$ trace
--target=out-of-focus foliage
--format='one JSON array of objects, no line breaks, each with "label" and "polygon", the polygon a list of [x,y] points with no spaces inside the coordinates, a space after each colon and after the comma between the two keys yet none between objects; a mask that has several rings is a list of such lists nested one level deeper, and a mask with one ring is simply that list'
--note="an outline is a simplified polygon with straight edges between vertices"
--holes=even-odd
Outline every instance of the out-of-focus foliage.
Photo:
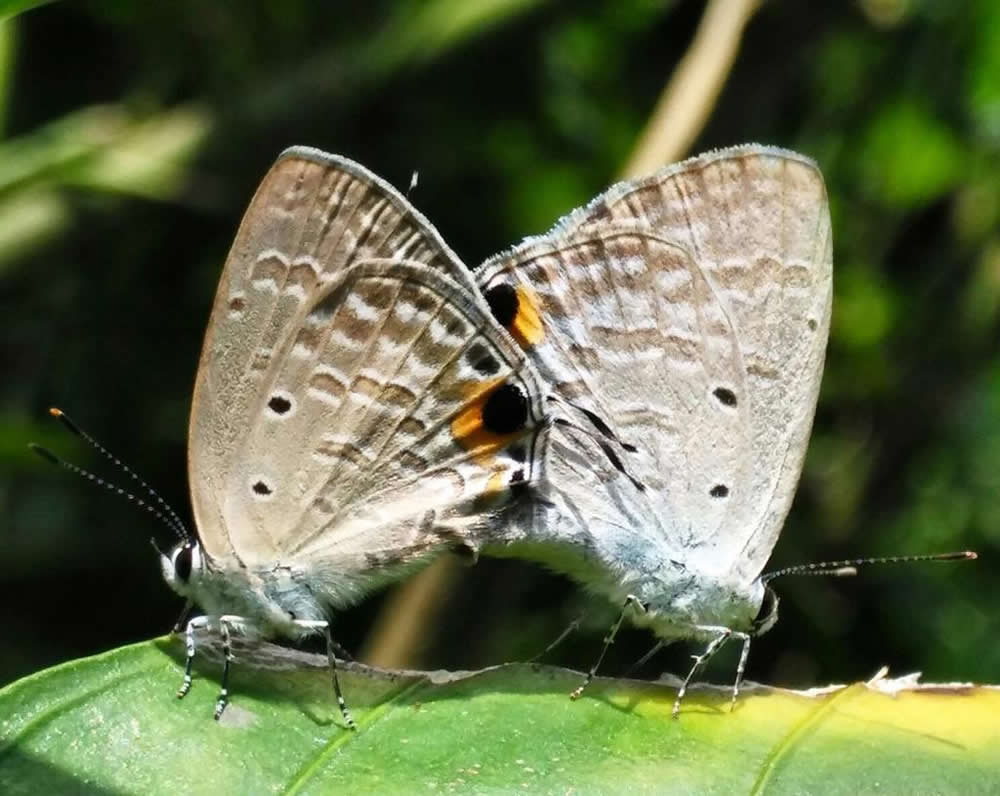
[{"label": "out-of-focus foliage", "polygon": [[[0,24],[0,300],[6,325],[0,349],[0,514],[5,518],[0,559],[0,683],[63,659],[157,634],[180,608],[162,583],[146,539],[164,530],[150,517],[35,459],[24,445],[32,439],[103,473],[107,464],[45,416],[46,406],[57,403],[148,478],[174,506],[185,507],[185,419],[204,324],[227,247],[256,183],[282,147],[307,143],[356,158],[402,188],[420,170],[413,199],[470,265],[548,224],[613,181],[694,30],[703,5],[659,0],[548,2],[544,0],[370,0],[366,2],[138,3],[94,0],[46,5]],[[774,555],[774,566],[823,559],[972,548],[981,553],[979,562],[863,571],[856,579],[783,581],[781,622],[753,647],[749,676],[794,685],[866,677],[885,662],[896,672],[923,669],[926,679],[999,679],[1000,501],[1000,6],[988,0],[881,0],[827,5],[771,0],[754,17],[725,88],[696,149],[756,140],[815,156],[828,179],[835,229],[835,317],[820,407],[798,499]],[[533,655],[588,601],[558,579],[510,562],[482,562],[463,579],[415,663],[469,667]],[[583,630],[551,656],[553,661],[589,666],[611,615],[597,605]],[[378,607],[376,599],[340,618],[337,634],[349,649],[359,647]],[[634,630],[619,637],[605,671],[618,673],[652,641]],[[647,670],[684,667],[688,650],[680,649]],[[735,661],[722,655],[715,676],[727,678]]]}]

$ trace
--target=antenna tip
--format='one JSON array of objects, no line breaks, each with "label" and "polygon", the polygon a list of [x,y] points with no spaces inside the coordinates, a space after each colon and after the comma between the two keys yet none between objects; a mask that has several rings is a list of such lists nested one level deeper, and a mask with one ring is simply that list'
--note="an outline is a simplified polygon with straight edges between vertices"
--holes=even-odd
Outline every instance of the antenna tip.
[{"label": "antenna tip", "polygon": [[973,551],[964,551],[962,557],[967,560],[974,560],[978,558],[978,554]]},{"label": "antenna tip", "polygon": [[84,436],[78,426],[70,419],[68,415],[61,410],[55,407],[49,408],[49,414],[60,421],[69,430],[76,435],[80,436]]}]

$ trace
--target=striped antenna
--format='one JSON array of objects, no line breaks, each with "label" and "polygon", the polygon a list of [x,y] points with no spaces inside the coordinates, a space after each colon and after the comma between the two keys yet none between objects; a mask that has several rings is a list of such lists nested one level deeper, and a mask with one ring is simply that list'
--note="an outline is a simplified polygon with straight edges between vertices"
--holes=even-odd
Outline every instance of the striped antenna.
[{"label": "striped antenna", "polygon": [[29,443],[29,448],[48,462],[61,467],[83,477],[101,487],[127,499],[156,517],[168,527],[183,541],[191,541],[191,535],[178,515],[148,483],[75,423],[63,412],[56,408],[50,408],[49,413],[61,422],[71,432],[84,440],[142,487],[157,505],[153,505],[149,502],[77,465],[68,462],[47,449],[34,443]]},{"label": "striped antenna", "polygon": [[792,566],[762,575],[762,581],[766,583],[776,578],[793,575],[851,576],[856,575],[858,567],[873,565],[939,561],[973,560],[977,558],[977,553],[970,551],[934,554],[912,555],[855,559],[838,561],[823,562]]}]

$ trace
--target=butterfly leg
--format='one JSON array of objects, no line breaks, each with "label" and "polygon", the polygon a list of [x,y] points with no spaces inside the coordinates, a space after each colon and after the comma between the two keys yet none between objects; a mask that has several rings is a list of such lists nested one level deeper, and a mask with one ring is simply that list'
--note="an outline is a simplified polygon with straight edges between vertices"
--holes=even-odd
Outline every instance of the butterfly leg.
[{"label": "butterfly leg", "polygon": [[593,679],[606,654],[607,650],[613,642],[630,606],[634,607],[642,613],[646,611],[645,605],[634,595],[627,595],[620,616],[605,639],[600,655],[587,674],[583,683],[570,694],[570,699],[577,700]]},{"label": "butterfly leg", "polygon": [[187,600],[182,610],[171,631],[172,634],[180,633],[184,628],[190,613],[194,606],[194,604],[191,600]]},{"label": "butterfly leg", "polygon": [[742,636],[743,640],[743,644],[741,653],[737,668],[730,707],[730,711],[734,710],[739,691],[739,688],[742,681],[750,647],[751,636],[748,634],[737,634]]},{"label": "butterfly leg", "polygon": [[220,628],[223,644],[224,666],[221,681],[219,694],[214,713],[214,718],[218,721],[229,702],[228,682],[232,660],[236,659],[232,652],[230,623],[236,624],[246,622],[243,617],[231,615],[224,615],[219,618]]},{"label": "butterfly leg", "polygon": [[579,629],[580,625],[585,617],[585,613],[581,613],[564,629],[560,635],[543,650],[528,660],[528,662],[534,662],[545,657],[571,634]]},{"label": "butterfly leg", "polygon": [[713,657],[730,638],[734,637],[742,639],[744,643],[741,659],[737,672],[737,679],[734,686],[733,705],[738,693],[738,688],[746,658],[748,654],[750,638],[748,634],[727,628],[714,626],[697,626],[697,630],[707,633],[714,633],[718,634],[708,645],[701,655],[693,656],[694,662],[679,690],[672,709],[672,717],[677,718],[680,711],[680,706],[688,686],[696,673]]},{"label": "butterfly leg", "polygon": [[181,687],[177,690],[177,698],[181,700],[190,690],[192,682],[192,669],[195,651],[194,631],[209,627],[209,618],[206,616],[198,616],[188,621],[185,632],[186,638],[186,658],[184,675]]},{"label": "butterfly leg", "polygon": [[627,670],[624,677],[630,676],[635,671],[643,666],[656,654],[663,648],[666,646],[666,642],[662,640],[658,640],[656,644]]},{"label": "butterfly leg", "polygon": [[335,649],[343,649],[333,640],[330,630],[329,623],[322,620],[296,620],[296,624],[304,628],[312,630],[321,630],[324,634],[326,642],[328,661],[331,671],[333,687],[338,706],[346,725],[349,729],[357,730],[357,726],[352,717],[343,697],[337,672]]}]

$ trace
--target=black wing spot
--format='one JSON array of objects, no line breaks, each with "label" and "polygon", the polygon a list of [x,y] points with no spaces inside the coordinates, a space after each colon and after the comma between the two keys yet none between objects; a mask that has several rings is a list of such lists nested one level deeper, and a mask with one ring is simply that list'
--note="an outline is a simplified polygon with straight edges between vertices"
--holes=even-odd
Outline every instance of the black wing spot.
[{"label": "black wing spot", "polygon": [[492,353],[481,343],[477,342],[470,346],[467,357],[473,368],[478,372],[484,375],[495,375],[500,369],[500,363]]},{"label": "black wing spot", "polygon": [[491,393],[484,403],[482,410],[482,419],[484,427],[489,431],[495,434],[506,434],[515,432],[524,428],[528,417],[528,405],[526,396],[520,388],[512,384],[503,384]]},{"label": "black wing spot", "polygon": [[253,493],[263,496],[268,496],[273,493],[273,489],[266,483],[262,480],[257,480],[252,486]]},{"label": "black wing spot", "polygon": [[507,283],[501,283],[486,291],[485,298],[496,321],[506,329],[512,324],[517,314],[519,302],[516,290],[513,286]]},{"label": "black wing spot", "polygon": [[284,415],[289,412],[292,406],[291,400],[281,395],[276,395],[272,396],[268,402],[268,406],[271,411],[278,415]]},{"label": "black wing spot", "polygon": [[807,323],[808,327],[811,331],[815,331],[818,327],[818,322],[814,319],[810,318]]},{"label": "black wing spot", "polygon": [[519,468],[513,472],[510,481],[511,484],[515,484],[524,482],[525,478],[525,472],[523,468]]},{"label": "black wing spot", "polygon": [[710,495],[715,498],[724,498],[729,495],[729,491],[728,487],[722,484],[718,484],[713,487],[710,491]]},{"label": "black wing spot", "polygon": [[713,390],[713,394],[719,402],[726,406],[733,407],[737,406],[737,397],[733,391],[724,387],[718,387]]}]

